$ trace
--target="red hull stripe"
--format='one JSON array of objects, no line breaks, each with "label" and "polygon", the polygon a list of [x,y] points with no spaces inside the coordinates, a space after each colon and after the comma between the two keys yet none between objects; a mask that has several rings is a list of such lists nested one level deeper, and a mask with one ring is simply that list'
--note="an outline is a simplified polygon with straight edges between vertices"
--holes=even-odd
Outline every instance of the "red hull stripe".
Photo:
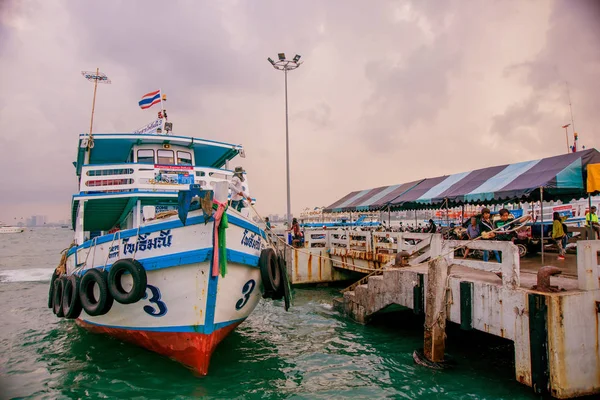
[{"label": "red hull stripe", "polygon": [[192,325],[176,326],[154,327],[142,327],[122,326],[118,326],[98,324],[90,321],[80,319],[84,324],[105,328],[120,329],[131,331],[139,331],[162,332],[174,332],[185,333],[183,332],[209,334],[216,330],[221,329],[233,324],[238,324],[244,321],[246,318],[217,323],[210,328],[205,325]]},{"label": "red hull stripe", "polygon": [[222,340],[243,321],[239,321],[208,334],[185,332],[165,332],[134,330],[122,329],[90,324],[78,319],[75,323],[92,332],[107,334],[116,338],[142,347],[159,354],[167,356],[191,368],[203,376],[207,374],[211,356],[218,343]]}]

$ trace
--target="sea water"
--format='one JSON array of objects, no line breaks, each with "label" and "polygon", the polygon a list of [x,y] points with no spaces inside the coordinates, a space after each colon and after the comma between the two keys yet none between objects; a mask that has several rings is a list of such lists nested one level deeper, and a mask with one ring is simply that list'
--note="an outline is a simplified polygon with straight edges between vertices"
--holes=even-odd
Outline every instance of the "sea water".
[{"label": "sea water", "polygon": [[55,317],[47,306],[48,283],[62,251],[72,241],[72,232],[67,229],[38,228],[19,234],[0,234],[0,399],[77,399],[81,398],[132,399],[259,399],[361,399],[537,399],[530,388],[515,382],[512,343],[489,336],[450,328],[448,333],[447,352],[457,363],[451,370],[435,371],[414,365],[412,352],[423,345],[423,321],[408,312],[391,313],[370,325],[362,326],[339,315],[331,306],[333,298],[339,296],[339,288],[295,288],[293,308],[285,313],[281,301],[262,300],[252,315],[219,345],[213,356],[208,376],[200,377],[176,362],[146,350],[105,336],[88,333],[70,321]]}]

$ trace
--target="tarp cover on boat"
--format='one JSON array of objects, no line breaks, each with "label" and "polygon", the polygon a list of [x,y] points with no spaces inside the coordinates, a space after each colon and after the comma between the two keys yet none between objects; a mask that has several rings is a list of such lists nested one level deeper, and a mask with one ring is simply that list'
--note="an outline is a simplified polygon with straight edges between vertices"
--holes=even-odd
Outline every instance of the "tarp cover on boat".
[{"label": "tarp cover on boat", "polygon": [[497,166],[417,181],[404,184],[352,192],[323,210],[326,212],[362,211],[388,209],[413,209],[438,208],[446,204],[450,207],[466,203],[477,204],[489,204],[514,201],[532,201],[539,200],[541,186],[543,189],[544,200],[561,200],[566,201],[586,196],[587,164],[600,163],[600,153],[595,148],[582,151],[536,160]]}]

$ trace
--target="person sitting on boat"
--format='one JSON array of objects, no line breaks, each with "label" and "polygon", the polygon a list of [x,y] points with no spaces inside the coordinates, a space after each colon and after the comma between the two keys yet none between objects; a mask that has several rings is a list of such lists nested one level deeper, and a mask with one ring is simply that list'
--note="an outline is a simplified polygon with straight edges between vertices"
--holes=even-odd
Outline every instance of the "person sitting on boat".
[{"label": "person sitting on boat", "polygon": [[[600,226],[598,221],[598,217],[596,213],[597,208],[595,207],[597,206],[592,206],[587,214],[586,212],[586,214],[585,218],[586,222],[586,226],[590,228],[590,225],[595,232],[595,236],[596,236],[600,237]],[[592,240],[597,238],[593,237]]]},{"label": "person sitting on boat", "polygon": [[245,192],[242,184],[245,180],[243,174],[245,173],[244,169],[240,166],[235,168],[233,177],[229,185],[232,192],[231,197],[231,207],[237,210],[237,211],[241,211],[244,206],[244,199],[247,199],[250,203],[251,199],[248,193]]}]

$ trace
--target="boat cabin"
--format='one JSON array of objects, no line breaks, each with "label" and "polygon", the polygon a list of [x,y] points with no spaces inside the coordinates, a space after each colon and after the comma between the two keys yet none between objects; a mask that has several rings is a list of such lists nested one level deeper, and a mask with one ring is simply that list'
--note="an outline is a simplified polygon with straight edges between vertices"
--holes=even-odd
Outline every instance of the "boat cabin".
[{"label": "boat cabin", "polygon": [[[198,184],[204,189],[214,188],[215,183],[231,180],[233,173],[228,162],[238,155],[244,156],[242,146],[188,137],[151,134],[94,134],[91,141],[85,133],[79,139],[77,161],[74,162],[79,188],[72,201],[72,218],[76,241],[80,244],[87,240],[113,231],[138,228],[144,219],[143,207],[154,206],[154,213],[176,209],[179,190],[187,190],[191,184]],[[248,191],[247,180],[243,184]]]}]

